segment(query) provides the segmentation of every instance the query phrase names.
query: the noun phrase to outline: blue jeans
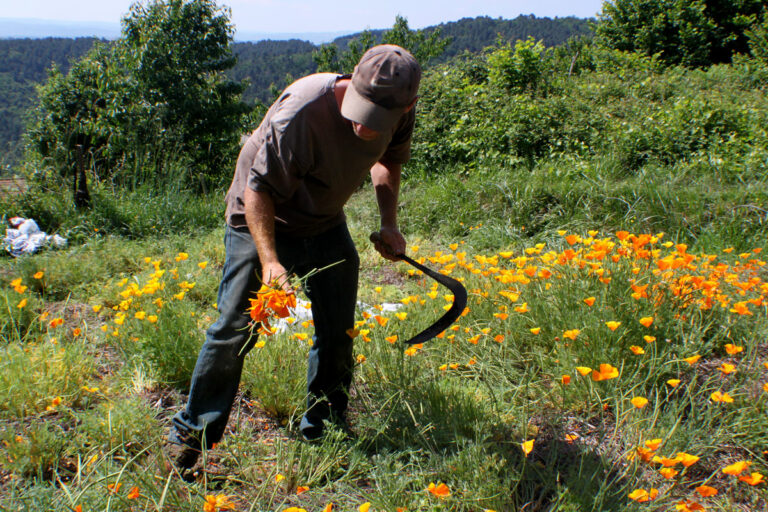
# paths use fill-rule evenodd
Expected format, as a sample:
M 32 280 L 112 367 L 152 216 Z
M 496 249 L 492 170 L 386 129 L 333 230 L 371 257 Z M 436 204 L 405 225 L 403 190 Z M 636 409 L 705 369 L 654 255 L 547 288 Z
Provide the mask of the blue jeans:
M 339 263 L 307 279 L 304 290 L 311 302 L 315 332 L 308 359 L 307 386 L 307 409 L 300 428 L 322 428 L 324 419 L 343 418 L 346 410 L 354 363 L 352 339 L 345 332 L 353 327 L 357 294 L 359 258 L 345 223 L 318 235 L 300 238 L 275 235 L 278 257 L 283 266 L 295 275 L 302 276 L 312 270 Z M 186 408 L 174 416 L 173 423 L 177 430 L 200 439 L 204 436 L 207 447 L 219 441 L 223 435 L 239 384 L 245 355 L 256 343 L 256 335 L 249 340 L 247 307 L 249 300 L 261 286 L 261 267 L 253 240 L 247 229 L 226 227 L 225 238 L 226 256 L 218 296 L 219 319 L 207 330 L 205 342 L 199 354 L 191 380 L 189 398 Z

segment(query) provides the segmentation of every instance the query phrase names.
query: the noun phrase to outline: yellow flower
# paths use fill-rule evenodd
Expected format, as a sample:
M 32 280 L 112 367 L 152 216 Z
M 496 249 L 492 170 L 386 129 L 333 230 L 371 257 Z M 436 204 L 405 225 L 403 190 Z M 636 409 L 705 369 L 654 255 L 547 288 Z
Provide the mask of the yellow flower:
M 617 321 L 608 321 L 604 324 L 612 331 L 615 331 L 621 324 L 621 322 Z
M 741 346 L 734 345 L 729 343 L 730 344 L 726 344 L 724 348 L 729 355 L 734 355 L 743 351 L 743 347 Z
M 16 307 L 20 309 L 24 308 L 27 304 L 27 298 L 23 298 L 17 305 Z
M 535 440 L 531 439 L 526 441 L 521 444 L 522 449 L 525 456 L 526 457 L 529 455 L 533 448 L 534 442 Z
M 673 388 L 678 386 L 679 385 L 681 381 L 678 379 L 670 379 L 665 382 L 670 386 L 673 387 Z
M 188 253 L 182 252 L 181 252 L 175 257 L 175 261 L 177 261 L 177 262 L 186 260 L 189 256 Z
M 641 348 L 641 347 L 634 345 L 632 346 L 630 346 L 630 350 L 636 355 L 641 355 L 645 353 L 644 349 Z
M 134 317 L 137 319 L 141 320 L 145 319 L 146 315 L 147 314 L 143 311 L 139 311 L 135 313 Z
M 639 319 L 639 321 L 643 326 L 647 328 L 651 326 L 655 318 L 651 317 L 643 317 Z
M 42 279 L 44 276 L 44 272 L 42 271 L 37 271 L 33 276 L 34 279 Z
M 149 315 L 148 317 L 147 315 L 147 320 L 151 323 L 155 323 L 159 320 L 158 319 L 157 315 Z
M 204 269 L 207 267 L 208 263 L 208 261 L 202 261 L 197 264 L 200 269 Z
M 643 397 L 633 397 L 630 401 L 635 408 L 640 409 L 644 408 L 648 403 L 647 399 Z
M 359 506 L 359 512 L 368 512 L 370 508 L 371 505 L 370 502 L 366 502 Z
M 582 376 L 584 376 L 592 372 L 592 368 L 588 367 L 580 366 L 575 368 Z

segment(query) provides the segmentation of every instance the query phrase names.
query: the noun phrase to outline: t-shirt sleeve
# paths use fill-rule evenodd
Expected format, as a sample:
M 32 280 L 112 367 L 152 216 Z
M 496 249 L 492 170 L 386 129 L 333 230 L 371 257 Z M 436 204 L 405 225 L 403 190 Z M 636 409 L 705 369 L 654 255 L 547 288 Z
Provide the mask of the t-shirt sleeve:
M 262 139 L 257 142 L 259 149 L 254 160 L 248 180 L 248 186 L 254 190 L 268 192 L 276 203 L 284 202 L 292 197 L 311 167 L 313 159 L 314 146 L 309 125 L 303 121 L 301 115 L 295 115 L 290 118 L 284 118 L 279 115 L 273 116 L 268 125 L 263 127 Z
M 410 158 L 411 142 L 412 135 L 415 122 L 415 109 L 411 109 L 407 114 L 403 115 L 396 129 L 389 146 L 380 160 L 392 163 L 402 164 L 407 162 Z

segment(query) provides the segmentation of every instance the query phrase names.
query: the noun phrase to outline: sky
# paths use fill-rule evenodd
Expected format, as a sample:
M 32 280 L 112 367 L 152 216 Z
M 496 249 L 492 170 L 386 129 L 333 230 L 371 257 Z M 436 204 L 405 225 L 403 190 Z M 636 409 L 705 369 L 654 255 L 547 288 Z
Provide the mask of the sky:
M 291 33 L 314 32 L 339 32 L 352 33 L 367 29 L 391 28 L 397 15 L 405 16 L 412 30 L 467 17 L 486 16 L 510 19 L 522 14 L 533 14 L 538 17 L 575 16 L 584 18 L 595 16 L 601 8 L 602 0 L 366 0 L 347 1 L 326 0 L 225 0 L 218 3 L 231 8 L 231 20 L 237 32 Z M 129 10 L 133 0 L 0 0 L 0 18 L 41 19 L 62 22 L 90 22 L 117 23 Z

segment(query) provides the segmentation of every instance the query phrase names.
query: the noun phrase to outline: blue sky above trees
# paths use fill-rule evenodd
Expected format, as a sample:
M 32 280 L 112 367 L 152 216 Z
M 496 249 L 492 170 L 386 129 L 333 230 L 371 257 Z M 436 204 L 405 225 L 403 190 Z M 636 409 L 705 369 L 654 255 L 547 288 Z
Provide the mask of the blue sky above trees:
M 355 2 L 318 2 L 314 0 L 230 0 L 221 3 L 230 7 L 232 12 L 232 21 L 238 31 L 278 33 L 327 32 L 333 31 L 354 32 L 369 28 L 373 29 L 390 27 L 398 14 L 407 18 L 412 28 L 421 28 L 466 17 L 484 16 L 513 18 L 521 14 L 533 14 L 540 17 L 563 17 L 567 16 L 590 17 L 595 16 L 601 8 L 602 0 L 584 0 L 576 2 L 569 0 L 524 0 L 520 1 L 500 0 L 449 1 L 441 0 L 359 0 Z M 119 22 L 120 18 L 128 12 L 133 0 L 71 0 L 64 2 L 57 0 L 26 0 L 22 2 L 7 2 L 0 10 L 0 18 L 16 18 L 41 19 L 70 22 Z

